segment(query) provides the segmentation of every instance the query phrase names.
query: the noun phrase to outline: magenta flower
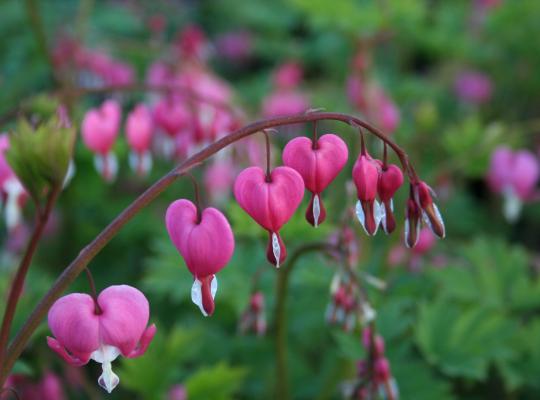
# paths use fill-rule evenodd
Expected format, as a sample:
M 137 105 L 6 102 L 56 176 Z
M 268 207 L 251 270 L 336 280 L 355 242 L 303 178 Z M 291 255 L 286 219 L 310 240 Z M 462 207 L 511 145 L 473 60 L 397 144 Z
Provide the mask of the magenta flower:
M 188 200 L 182 199 L 174 202 L 168 207 L 165 218 L 167 230 L 173 243 L 184 259 L 189 270 L 194 275 L 194 282 L 192 288 L 192 300 L 200 309 L 204 316 L 212 315 L 215 308 L 214 300 L 218 285 L 215 274 L 225 267 L 233 255 L 235 243 L 232 230 L 225 216 L 218 210 L 214 208 L 207 208 L 200 212 L 194 204 Z
M 172 386 L 167 395 L 167 400 L 187 400 L 187 392 L 184 386 L 180 384 L 179 384 Z
M 128 143 L 131 149 L 129 160 L 131 168 L 139 175 L 146 175 L 150 170 L 152 166 L 152 156 L 150 152 L 154 127 L 152 114 L 145 104 L 138 104 L 135 108 L 127 117 L 126 126 L 126 134 Z
M 217 39 L 216 46 L 218 52 L 221 56 L 232 62 L 240 63 L 248 59 L 252 55 L 253 45 L 251 35 L 248 31 L 238 31 L 234 32 L 229 32 L 222 35 Z
M 292 216 L 300 204 L 304 194 L 304 183 L 302 177 L 292 168 L 283 166 L 275 168 L 268 177 L 260 167 L 250 167 L 242 171 L 236 179 L 234 186 L 234 195 L 240 206 L 261 226 L 269 232 L 269 240 L 267 250 L 267 260 L 277 267 L 286 259 L 286 248 L 279 234 L 279 230 Z
M 325 220 L 326 214 L 324 205 L 320 196 L 322 192 L 336 177 L 346 164 L 348 157 L 348 150 L 346 144 L 340 137 L 333 134 L 326 134 L 317 139 L 315 143 L 310 139 L 306 137 L 298 137 L 288 142 L 283 151 L 283 160 L 285 165 L 294 169 L 302 176 L 305 186 L 312 194 L 311 200 L 306 213 L 306 218 L 310 224 L 316 227 Z
M 144 295 L 136 288 L 126 285 L 109 286 L 98 295 L 96 305 L 93 298 L 89 295 L 81 293 L 73 293 L 60 298 L 52 306 L 48 315 L 48 323 L 54 337 L 47 337 L 47 342 L 50 348 L 59 354 L 64 360 L 73 365 L 80 366 L 85 365 L 91 359 L 102 364 L 103 372 L 97 381 L 109 394 L 119 383 L 119 377 L 112 371 L 111 364 L 119 355 L 130 358 L 138 357 L 145 353 L 156 331 L 155 325 L 147 326 L 149 318 L 149 304 Z
M 116 156 L 111 151 L 117 136 L 119 132 L 121 116 L 121 109 L 119 104 L 113 100 L 106 100 L 99 109 L 92 109 L 87 112 L 82 123 L 82 137 L 85 144 L 91 151 L 95 153 L 94 163 L 96 168 L 106 181 L 111 181 L 115 179 L 118 167 Z
M 536 188 L 540 175 L 540 170 L 537 159 L 534 154 L 527 150 L 520 150 L 515 152 L 504 146 L 500 146 L 493 152 L 487 177 L 488 184 L 492 191 L 503 195 L 505 202 L 503 211 L 506 218 L 510 221 L 515 221 L 520 213 L 523 203 L 532 200 L 536 192 Z
M 155 122 L 159 128 L 161 128 L 168 136 L 172 137 L 176 136 L 179 132 L 190 124 L 191 118 L 189 110 L 184 102 L 178 98 L 173 96 L 167 96 L 160 100 L 156 105 L 153 111 Z
M 383 164 L 381 168 L 377 189 L 379 198 L 383 204 L 382 226 L 385 232 L 389 234 L 393 232 L 396 226 L 395 219 L 393 213 L 393 197 L 396 192 L 401 186 L 403 182 L 403 174 L 400 168 L 393 164 L 385 165 Z
M 454 84 L 454 89 L 457 96 L 465 102 L 475 104 L 481 104 L 489 101 L 492 95 L 492 83 L 489 77 L 482 72 L 469 70 L 461 72 L 457 77 Z
M 383 216 L 383 210 L 380 205 L 376 200 L 380 170 L 380 164 L 371 158 L 367 151 L 363 150 L 354 165 L 352 173 L 357 192 L 358 201 L 356 205 L 356 213 L 359 220 L 366 233 L 372 236 L 376 234 L 380 222 Z

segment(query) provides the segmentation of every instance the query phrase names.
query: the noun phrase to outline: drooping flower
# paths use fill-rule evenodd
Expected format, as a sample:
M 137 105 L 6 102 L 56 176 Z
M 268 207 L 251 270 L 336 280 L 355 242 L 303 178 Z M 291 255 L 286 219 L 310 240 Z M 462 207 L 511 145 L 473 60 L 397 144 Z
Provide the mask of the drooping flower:
M 300 174 L 290 167 L 283 166 L 275 168 L 268 176 L 260 167 L 250 167 L 242 171 L 236 179 L 234 186 L 234 195 L 240 206 L 260 225 L 269 232 L 269 240 L 267 250 L 267 260 L 277 267 L 286 259 L 286 248 L 280 236 L 279 231 L 284 224 L 290 219 L 300 204 L 304 194 L 304 183 Z
M 407 200 L 405 215 L 406 214 L 404 233 L 405 233 L 405 245 L 409 248 L 413 248 L 417 243 L 419 238 L 421 226 L 421 209 L 412 195 Z
M 316 227 L 325 220 L 326 212 L 321 196 L 322 191 L 333 181 L 346 164 L 348 157 L 348 150 L 346 144 L 339 136 L 332 134 L 326 134 L 317 139 L 315 143 L 310 139 L 306 137 L 298 137 L 290 141 L 285 147 L 283 153 L 283 161 L 285 165 L 294 169 L 302 176 L 305 186 L 312 194 L 311 200 L 306 213 L 306 218 L 310 224 Z
M 423 220 L 429 227 L 435 235 L 441 238 L 445 238 L 445 229 L 444 222 L 437 206 L 433 201 L 434 192 L 425 182 L 421 181 L 415 184 L 415 199 L 422 211 Z
M 333 325 L 338 325 L 342 327 L 344 331 L 348 332 L 353 329 L 357 321 L 359 306 L 355 293 L 356 289 L 354 283 L 347 279 L 339 273 L 336 273 L 333 278 L 330 288 L 330 292 L 331 298 L 326 310 L 325 317 L 328 324 Z
M 157 103 L 153 111 L 155 122 L 159 128 L 160 128 L 170 137 L 174 137 L 191 122 L 191 116 L 189 110 L 184 102 L 180 98 L 173 96 L 166 96 Z
M 174 201 L 168 208 L 165 217 L 167 230 L 173 243 L 184 259 L 188 268 L 194 277 L 194 281 L 191 294 L 192 300 L 200 309 L 204 316 L 212 315 L 215 308 L 214 300 L 218 284 L 215 274 L 225 267 L 233 255 L 235 242 L 232 230 L 225 216 L 218 210 L 214 208 L 206 208 L 201 213 L 191 201 L 184 199 Z
M 514 152 L 506 146 L 500 146 L 493 152 L 487 177 L 487 181 L 490 188 L 493 192 L 503 195 L 505 201 L 503 211 L 506 218 L 511 222 L 517 219 L 524 203 L 532 200 L 536 192 L 536 186 L 540 177 L 540 167 L 537 159 L 532 153 L 527 150 L 521 150 Z
M 282 89 L 292 89 L 298 86 L 301 82 L 303 78 L 303 70 L 300 64 L 291 61 L 283 64 L 278 67 L 273 76 L 274 84 L 277 88 Z
M 94 163 L 96 168 L 106 181 L 111 181 L 115 179 L 118 168 L 117 159 L 112 150 L 114 143 L 119 132 L 121 116 L 121 109 L 119 104 L 113 100 L 107 100 L 100 108 L 88 110 L 84 118 L 82 124 L 82 137 L 85 144 L 91 151 L 95 153 Z
M 154 128 L 152 114 L 145 104 L 138 104 L 135 108 L 127 117 L 126 126 L 126 134 L 128 143 L 131 149 L 129 157 L 130 168 L 139 175 L 144 176 L 149 172 L 152 166 L 152 156 L 150 150 Z
M 358 201 L 356 205 L 356 213 L 359 220 L 366 233 L 372 236 L 376 234 L 380 222 L 383 216 L 383 209 L 376 200 L 380 170 L 380 164 L 371 158 L 371 157 L 364 148 L 359 157 L 355 163 L 352 171 L 353 179 L 357 192 Z
M 265 313 L 264 296 L 262 292 L 258 291 L 251 294 L 249 305 L 242 315 L 240 321 L 239 328 L 240 332 L 244 334 L 248 332 L 252 332 L 259 336 L 261 336 L 265 334 L 267 326 Z
M 403 182 L 403 174 L 400 168 L 393 164 L 386 165 L 382 164 L 377 189 L 379 198 L 383 204 L 383 213 L 381 221 L 384 231 L 388 234 L 392 233 L 397 225 L 393 214 L 393 198 L 396 192 L 401 186 Z
M 13 374 L 8 377 L 4 386 L 6 393 L 0 392 L 0 399 L 5 400 L 16 397 L 11 393 L 6 390 L 7 388 L 14 390 L 17 394 L 17 399 L 22 400 L 64 400 L 66 397 L 62 387 L 62 383 L 59 377 L 55 373 L 48 371 L 43 374 L 40 380 L 36 381 L 29 376 L 21 374 Z
M 52 306 L 48 315 L 48 323 L 54 337 L 47 337 L 47 342 L 50 348 L 60 355 L 64 360 L 73 365 L 80 366 L 85 365 L 91 359 L 102 364 L 103 372 L 97 382 L 109 393 L 119 384 L 119 378 L 112 370 L 111 363 L 120 355 L 129 358 L 134 358 L 144 354 L 156 331 L 155 325 L 147 326 L 149 318 L 149 304 L 142 292 L 135 288 L 127 285 L 115 285 L 107 288 L 100 293 L 96 300 L 97 306 L 90 294 L 74 293 L 60 298 Z

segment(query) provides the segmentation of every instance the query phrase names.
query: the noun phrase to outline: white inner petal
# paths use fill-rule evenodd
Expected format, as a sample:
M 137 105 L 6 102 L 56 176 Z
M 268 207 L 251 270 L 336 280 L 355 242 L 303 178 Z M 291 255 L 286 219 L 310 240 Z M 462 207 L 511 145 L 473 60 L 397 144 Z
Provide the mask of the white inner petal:
M 21 210 L 19 203 L 19 199 L 20 195 L 24 192 L 24 189 L 20 182 L 17 178 L 13 177 L 8 180 L 4 183 L 4 189 L 7 195 L 7 198 L 5 208 L 5 218 L 8 231 L 19 225 L 22 217 Z
M 118 163 L 116 155 L 112 152 L 109 152 L 104 158 L 101 154 L 96 154 L 94 158 L 94 165 L 97 171 L 103 176 L 106 181 L 113 181 L 116 177 L 118 170 Z
M 318 194 L 317 193 L 314 197 L 313 204 L 313 210 L 312 208 L 314 219 L 314 226 L 317 228 L 320 215 L 320 203 Z
M 278 237 L 276 233 L 272 233 L 272 246 L 273 254 L 275 258 L 276 262 L 276 267 L 279 268 L 280 266 L 280 262 L 281 250 Z
M 71 159 L 68 165 L 68 168 L 65 176 L 64 179 L 62 187 L 63 188 L 67 187 L 67 186 L 75 175 L 76 169 L 75 164 L 73 159 Z
M 98 379 L 98 384 L 110 394 L 118 384 L 120 380 L 118 376 L 112 371 L 112 362 L 120 355 L 120 351 L 117 347 L 108 345 L 101 345 L 99 349 L 95 351 L 91 354 L 91 359 L 97 362 L 102 364 L 102 373 Z
M 377 200 L 374 200 L 373 210 L 374 214 L 375 224 L 375 230 L 373 234 L 374 236 L 377 232 L 377 231 L 382 219 L 385 215 L 385 209 L 383 204 L 378 202 Z
M 513 223 L 517 220 L 521 212 L 523 204 L 521 200 L 517 197 L 511 187 L 506 187 L 503 192 L 504 201 L 503 208 L 503 214 L 505 218 L 506 218 L 508 222 Z
M 357 217 L 360 223 L 366 233 L 368 234 L 368 233 L 365 226 L 365 215 L 360 201 L 357 201 L 355 209 Z
M 363 302 L 361 306 L 362 308 L 362 322 L 364 325 L 369 323 L 373 321 L 376 317 L 376 312 L 371 306 L 368 302 Z
M 131 151 L 129 155 L 129 163 L 131 170 L 137 173 L 147 174 L 151 170 L 153 162 L 151 152 L 147 151 L 141 154 Z
M 202 298 L 202 283 L 196 278 L 192 286 L 191 295 L 192 302 L 198 306 L 202 314 L 206 317 L 208 315 L 204 309 Z M 217 292 L 218 286 L 217 278 L 214 274 L 211 284 L 211 295 L 214 300 Z

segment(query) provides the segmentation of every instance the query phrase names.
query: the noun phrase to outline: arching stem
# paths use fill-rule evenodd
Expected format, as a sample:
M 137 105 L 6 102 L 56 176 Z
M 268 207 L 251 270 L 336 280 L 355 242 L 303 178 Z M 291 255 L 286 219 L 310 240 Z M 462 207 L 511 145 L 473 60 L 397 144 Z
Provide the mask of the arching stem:
M 91 271 L 87 268 L 85 268 L 85 270 L 90 290 L 90 293 L 92 298 L 94 302 L 95 309 L 95 313 L 96 315 L 100 315 L 102 314 L 102 310 L 100 306 L 99 306 L 97 294 L 94 280 Z

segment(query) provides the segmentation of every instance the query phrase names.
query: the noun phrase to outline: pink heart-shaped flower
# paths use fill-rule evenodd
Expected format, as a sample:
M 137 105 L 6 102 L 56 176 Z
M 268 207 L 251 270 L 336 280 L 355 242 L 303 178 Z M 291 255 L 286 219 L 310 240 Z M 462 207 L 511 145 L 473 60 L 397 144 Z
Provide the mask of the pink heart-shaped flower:
M 108 100 L 98 109 L 92 109 L 87 112 L 82 123 L 82 137 L 84 142 L 89 149 L 95 153 L 106 155 L 111 149 L 118 134 L 120 125 L 121 113 L 120 105 L 116 101 Z
M 292 216 L 301 202 L 304 194 L 304 184 L 301 176 L 292 168 L 282 166 L 274 169 L 268 177 L 260 167 L 250 167 L 241 172 L 236 179 L 234 187 L 234 195 L 240 205 L 256 222 L 269 232 L 270 237 L 267 255 L 270 262 L 278 266 L 286 258 L 286 249 L 279 235 L 279 230 Z
M 312 194 L 312 198 L 306 214 L 306 218 L 312 225 L 316 226 L 324 221 L 326 214 L 320 195 L 325 188 L 333 181 L 346 164 L 348 157 L 348 150 L 346 144 L 339 136 L 332 134 L 326 134 L 317 139 L 316 143 L 306 137 L 299 137 L 292 140 L 285 146 L 283 153 L 283 158 L 284 164 L 294 169 L 302 176 L 305 186 Z
M 234 251 L 234 237 L 230 226 L 225 216 L 218 210 L 214 208 L 207 208 L 199 214 L 196 206 L 190 200 L 183 199 L 173 202 L 168 208 L 166 214 L 166 226 L 171 240 L 184 259 L 188 268 L 193 275 L 195 280 L 192 290 L 192 299 L 200 308 L 204 315 L 211 315 L 214 310 L 214 303 L 213 299 L 217 290 L 217 279 L 214 275 L 222 269 L 229 261 Z

